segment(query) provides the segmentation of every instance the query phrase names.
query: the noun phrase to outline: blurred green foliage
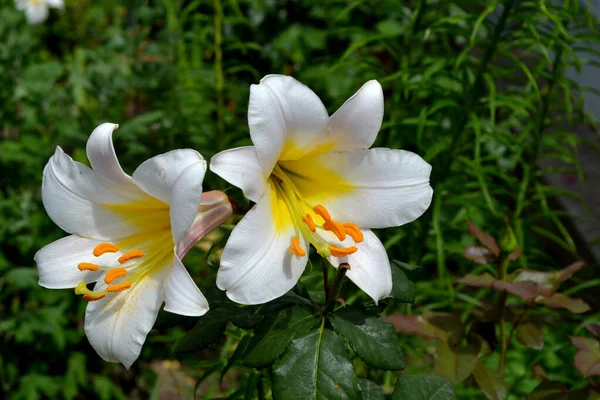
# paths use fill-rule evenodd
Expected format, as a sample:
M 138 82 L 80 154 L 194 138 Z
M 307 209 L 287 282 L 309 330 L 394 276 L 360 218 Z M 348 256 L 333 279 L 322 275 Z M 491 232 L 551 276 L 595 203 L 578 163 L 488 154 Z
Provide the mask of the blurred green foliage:
M 86 163 L 85 144 L 90 131 L 103 121 L 121 124 L 114 138 L 121 163 L 130 171 L 147 157 L 176 148 L 193 147 L 208 159 L 218 151 L 250 143 L 246 119 L 249 85 L 269 73 L 291 74 L 313 89 L 332 113 L 368 79 L 378 79 L 385 91 L 385 119 L 376 145 L 415 151 L 433 165 L 434 204 L 420 220 L 407 226 L 379 232 L 391 257 L 423 267 L 409 276 L 417 281 L 415 306 L 393 304 L 388 312 L 418 313 L 424 310 L 467 311 L 480 303 L 481 293 L 472 296 L 454 291 L 453 280 L 475 268 L 460 255 L 466 246 L 474 244 L 464 225 L 467 218 L 499 237 L 507 214 L 524 253 L 519 265 L 544 270 L 559 269 L 585 252 L 567 230 L 564 212 L 553 209 L 552 197 L 564 193 L 543 183 L 544 174 L 558 171 L 583 177 L 574 149 L 580 140 L 572 131 L 592 123 L 583 110 L 580 87 L 566 76 L 566 69 L 597 63 L 598 21 L 578 2 L 449 0 L 378 1 L 252 0 L 66 1 L 65 11 L 52 10 L 49 20 L 38 26 L 28 26 L 12 0 L 0 0 L 0 309 L 0 383 L 4 398 L 104 399 L 159 396 L 163 375 L 152 361 L 168 359 L 172 345 L 196 322 L 163 313 L 132 370 L 103 362 L 88 345 L 82 327 L 84 303 L 71 292 L 38 288 L 33 256 L 38 249 L 64 235 L 47 217 L 41 204 L 40 189 L 43 167 L 58 144 L 77 161 Z M 538 385 L 532 367 L 540 363 L 555 381 L 577 388 L 587 383 L 572 367 L 575 350 L 566 336 L 580 333 L 584 322 L 600 320 L 596 310 L 581 317 L 571 316 L 546 333 L 546 344 L 541 351 L 524 348 L 509 353 L 506 374 L 513 398 L 523 398 Z M 187 376 L 198 377 L 215 367 L 223 368 L 244 334 L 230 326 L 219 346 L 202 352 L 201 357 L 183 370 Z M 216 265 L 198 250 L 184 260 L 204 291 L 213 287 Z M 593 265 L 574 279 L 569 294 L 579 293 L 598 311 L 598 301 L 593 292 L 599 283 Z M 408 372 L 427 372 L 427 342 L 405 337 Z M 259 373 L 245 366 L 221 387 L 229 395 L 248 382 L 262 385 Z M 358 372 L 391 392 L 394 374 L 357 365 Z M 319 289 L 320 268 L 313 268 L 302 281 L 310 289 Z M 483 398 L 468 382 L 456 390 L 459 398 Z M 344 293 L 347 302 L 366 301 L 366 296 L 348 285 Z M 200 396 L 217 396 L 221 392 L 216 381 L 198 390 Z M 224 189 L 226 184 L 207 174 L 205 187 Z M 540 159 L 555 159 L 561 167 L 546 168 Z M 179 389 L 180 396 L 191 396 L 192 390 Z M 490 267 L 478 266 L 475 273 Z

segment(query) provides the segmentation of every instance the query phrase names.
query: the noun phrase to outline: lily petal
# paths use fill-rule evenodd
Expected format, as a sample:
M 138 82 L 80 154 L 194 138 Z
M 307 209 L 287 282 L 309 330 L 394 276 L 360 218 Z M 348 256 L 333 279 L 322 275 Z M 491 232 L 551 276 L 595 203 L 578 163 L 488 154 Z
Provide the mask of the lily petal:
M 330 257 L 329 260 L 332 265 L 337 268 L 341 262 L 349 264 L 351 268 L 346 274 L 357 286 L 371 297 L 376 303 L 380 300 L 389 296 L 392 289 L 392 284 L 391 267 L 387 253 L 382 243 L 373 232 L 368 229 L 362 229 L 364 237 L 363 241 L 354 245 L 359 249 L 354 253 L 343 258 Z
M 165 305 L 164 310 L 173 313 L 186 316 L 203 316 L 209 309 L 209 305 L 207 300 L 201 292 L 191 277 L 179 258 L 175 256 L 174 260 L 167 279 L 164 284 L 164 295 Z
M 232 206 L 227 197 L 223 192 L 217 191 L 210 191 L 202 194 L 200 211 L 196 216 L 192 225 L 178 244 L 176 251 L 178 257 L 183 258 L 188 251 L 202 238 L 208 233 L 222 224 L 232 215 Z
M 178 244 L 192 224 L 200 207 L 203 180 L 206 170 L 206 162 L 198 152 L 190 149 L 183 150 L 176 150 L 151 158 L 140 165 L 133 174 L 133 179 L 140 187 L 153 196 L 171 205 L 170 209 L 171 225 L 174 242 Z
M 336 143 L 331 151 L 346 151 L 370 148 L 374 142 L 380 129 L 382 123 L 384 111 L 384 104 L 383 91 L 381 85 L 375 80 L 371 80 L 366 83 L 351 97 L 330 117 L 328 125 L 329 129 L 325 133 L 323 141 Z
M 136 186 L 131 177 L 122 170 L 116 155 L 112 139 L 112 132 L 118 128 L 118 124 L 104 123 L 94 129 L 87 142 L 86 151 L 90 164 L 97 178 L 100 183 L 114 192 L 118 192 L 123 196 L 135 200 L 145 200 L 148 196 L 141 189 Z
M 335 220 L 354 223 L 361 227 L 382 228 L 402 225 L 411 222 L 423 214 L 430 204 L 433 191 L 429 184 L 431 166 L 416 154 L 408 151 L 383 148 L 324 154 L 296 161 L 289 161 L 280 163 L 306 199 L 311 204 L 324 204 Z
M 295 232 L 286 208 L 279 205 L 274 189 L 269 189 L 258 202 L 235 227 L 224 249 L 221 259 L 220 268 L 217 275 L 217 286 L 222 290 L 226 290 L 228 298 L 240 304 L 259 304 L 267 302 L 283 295 L 295 285 L 305 268 L 307 262 L 308 247 L 303 238 L 299 238 L 301 248 L 305 250 L 306 256 L 298 256 L 287 251 Z
M 34 259 L 37 265 L 39 273 L 39 284 L 45 288 L 56 289 L 73 288 L 82 281 L 91 282 L 97 281 L 103 272 L 81 271 L 78 268 L 79 263 L 98 263 L 97 258 L 93 254 L 93 249 L 102 242 L 101 241 L 83 238 L 75 235 L 71 235 L 60 239 L 44 247 L 35 254 Z
M 267 181 L 264 176 L 254 146 L 246 146 L 223 151 L 217 154 L 211 158 L 210 166 L 210 170 L 231 184 L 241 189 L 247 198 L 256 203 L 261 197 L 267 187 Z
M 275 75 L 268 75 L 262 79 L 259 85 L 251 85 L 248 118 L 250 133 L 264 176 L 268 177 L 278 159 L 298 159 L 313 149 L 314 138 L 319 136 L 326 125 L 328 118 L 326 109 L 316 94 L 306 86 L 289 76 Z
M 56 151 L 44 168 L 42 188 L 42 198 L 45 209 L 52 220 L 62 229 L 67 232 L 90 238 L 98 239 L 114 240 L 140 233 L 143 229 L 137 222 L 143 221 L 157 225 L 163 219 L 161 213 L 169 211 L 149 208 L 145 215 L 126 213 L 126 205 L 132 201 L 121 193 L 109 190 L 99 182 L 95 173 L 84 165 L 74 161 L 61 150 L 58 146 Z M 148 201 L 152 200 L 150 196 L 140 190 Z
M 120 362 L 128 369 L 138 357 L 147 335 L 154 325 L 161 305 L 163 301 L 161 294 L 163 283 L 167 276 L 170 268 L 162 268 L 159 272 L 145 277 L 129 289 L 118 293 L 110 293 L 103 299 L 89 303 L 86 309 L 85 324 L 85 331 L 90 343 L 103 360 L 110 362 Z M 106 290 L 107 284 L 101 280 L 96 283 L 94 290 L 99 291 Z

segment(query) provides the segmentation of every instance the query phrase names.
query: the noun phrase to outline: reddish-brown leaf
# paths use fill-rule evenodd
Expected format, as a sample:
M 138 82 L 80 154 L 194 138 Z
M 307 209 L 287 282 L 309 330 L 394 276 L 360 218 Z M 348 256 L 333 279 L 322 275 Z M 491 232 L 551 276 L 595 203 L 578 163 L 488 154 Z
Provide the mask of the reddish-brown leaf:
M 455 282 L 476 287 L 488 287 L 498 291 L 504 291 L 518 296 L 527 301 L 531 300 L 539 296 L 550 296 L 555 292 L 550 288 L 544 287 L 532 281 L 510 282 L 505 282 L 498 280 L 488 273 L 485 273 L 480 275 L 468 274 Z
M 562 308 L 576 314 L 585 313 L 591 309 L 587 303 L 581 299 L 574 299 L 559 293 L 555 293 L 555 294 L 549 297 L 544 297 L 535 301 L 538 303 L 544 305 L 549 308 L 556 309 Z
M 528 347 L 538 350 L 542 350 L 544 343 L 544 334 L 542 330 L 535 324 L 531 322 L 527 322 L 520 324 L 517 328 L 517 337 L 519 341 Z
M 600 343 L 595 339 L 579 336 L 577 337 L 570 337 L 571 342 L 579 349 L 574 358 L 574 362 L 577 369 L 585 378 L 594 375 L 600 375 Z
M 454 384 L 461 382 L 469 377 L 472 373 L 477 363 L 477 350 L 474 346 L 462 347 L 449 346 L 447 343 L 441 343 L 437 350 L 434 366 L 434 370 L 435 374 L 444 378 Z
M 593 324 L 589 324 L 584 327 L 595 336 L 598 337 L 600 337 L 600 324 L 595 323 Z
M 508 392 L 508 388 L 501 373 L 491 369 L 479 361 L 473 372 L 473 375 L 479 387 L 489 400 L 504 400 L 507 396 Z
M 481 246 L 469 246 L 464 249 L 462 255 L 466 258 L 476 263 L 481 264 L 490 264 L 494 262 L 497 258 L 492 252 L 492 251 L 485 247 Z
M 426 319 L 419 315 L 404 315 L 394 314 L 381 319 L 393 324 L 397 332 L 400 332 L 411 335 L 417 335 L 429 339 L 437 339 L 446 342 L 451 335 L 451 333 L 437 327 L 428 322 Z
M 521 248 L 517 248 L 517 249 L 510 253 L 508 256 L 509 261 L 516 261 L 522 254 L 522 250 Z
M 495 238 L 485 232 L 468 220 L 467 221 L 468 229 L 471 234 L 476 238 L 493 253 L 496 257 L 500 255 L 500 250 L 497 243 Z

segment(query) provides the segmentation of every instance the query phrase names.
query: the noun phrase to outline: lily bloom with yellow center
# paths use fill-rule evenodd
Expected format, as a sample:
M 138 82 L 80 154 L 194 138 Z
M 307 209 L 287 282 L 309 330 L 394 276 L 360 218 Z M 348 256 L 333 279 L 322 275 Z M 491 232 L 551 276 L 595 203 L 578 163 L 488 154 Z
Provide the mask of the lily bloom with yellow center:
M 248 117 L 251 138 L 254 145 L 225 151 L 213 156 L 210 169 L 232 184 L 241 188 L 249 199 L 257 203 L 234 229 L 224 249 L 216 283 L 234 301 L 245 304 L 265 303 L 282 295 L 293 287 L 305 269 L 310 245 L 337 268 L 341 262 L 351 265 L 347 275 L 358 286 L 376 301 L 389 295 L 392 287 L 390 263 L 383 245 L 369 228 L 382 228 L 403 225 L 416 219 L 429 207 L 433 191 L 429 184 L 431 166 L 417 155 L 407 151 L 382 148 L 369 149 L 375 140 L 383 119 L 383 91 L 378 81 L 369 81 L 336 112 L 330 117 L 317 95 L 301 83 L 288 76 L 269 75 L 251 87 Z
M 196 241 L 226 220 L 231 214 L 231 205 L 223 192 L 202 193 L 202 184 L 207 164 L 199 153 L 190 149 L 172 151 L 152 158 L 141 164 L 131 176 L 124 173 L 117 159 L 112 142 L 112 133 L 119 125 L 104 123 L 93 131 L 87 143 L 87 153 L 92 169 L 74 161 L 58 147 L 44 169 L 42 196 L 45 209 L 52 220 L 71 235 L 46 246 L 35 255 L 41 286 L 53 289 L 72 288 L 88 302 L 85 319 L 85 332 L 92 346 L 105 361 L 120 362 L 128 369 L 138 357 L 148 332 L 152 329 L 162 303 L 166 311 L 188 316 L 201 316 L 207 312 L 209 305 L 180 260 Z M 89 285 L 95 282 L 92 290 Z
M 49 12 L 49 8 L 54 8 L 61 9 L 65 6 L 63 0 L 15 0 L 15 5 L 18 10 L 24 10 L 28 23 L 32 25 L 40 24 L 48 18 Z

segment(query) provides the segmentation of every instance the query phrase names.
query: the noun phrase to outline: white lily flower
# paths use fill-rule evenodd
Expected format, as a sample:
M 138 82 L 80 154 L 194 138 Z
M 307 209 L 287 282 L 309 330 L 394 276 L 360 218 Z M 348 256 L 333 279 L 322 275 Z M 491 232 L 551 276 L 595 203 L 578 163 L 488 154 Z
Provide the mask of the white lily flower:
M 207 164 L 198 152 L 189 149 L 172 151 L 152 158 L 141 164 L 131 176 L 124 173 L 117 159 L 112 142 L 112 133 L 119 125 L 106 123 L 95 128 L 87 142 L 87 153 L 92 169 L 73 160 L 58 147 L 44 169 L 42 196 L 46 212 L 56 224 L 71 235 L 46 246 L 35 255 L 41 286 L 53 289 L 72 288 L 88 302 L 85 319 L 85 332 L 92 346 L 105 361 L 120 362 L 127 368 L 136 360 L 147 335 L 153 326 L 162 303 L 166 311 L 188 316 L 201 316 L 208 311 L 209 305 L 180 260 L 194 243 L 229 217 L 232 211 L 227 196 L 221 192 L 202 193 L 202 184 Z M 91 291 L 87 285 L 94 282 L 95 286 Z
M 368 228 L 382 228 L 403 225 L 421 216 L 430 205 L 433 191 L 429 184 L 431 166 L 413 152 L 383 148 L 368 149 L 375 140 L 383 119 L 383 90 L 377 81 L 369 81 L 330 117 L 317 95 L 292 77 L 269 75 L 251 87 L 248 117 L 252 146 L 228 150 L 213 156 L 210 169 L 232 184 L 242 189 L 246 197 L 257 203 L 234 229 L 224 249 L 216 285 L 226 291 L 229 298 L 243 304 L 263 303 L 281 296 L 294 286 L 305 269 L 310 244 L 337 268 L 341 262 L 351 265 L 347 275 L 359 287 L 376 301 L 389 296 L 392 287 L 390 263 L 382 243 Z
M 34 25 L 39 24 L 46 20 L 49 14 L 49 8 L 55 8 L 60 9 L 64 8 L 63 0 L 15 0 L 15 4 L 17 9 L 25 12 L 27 20 L 30 25 Z

